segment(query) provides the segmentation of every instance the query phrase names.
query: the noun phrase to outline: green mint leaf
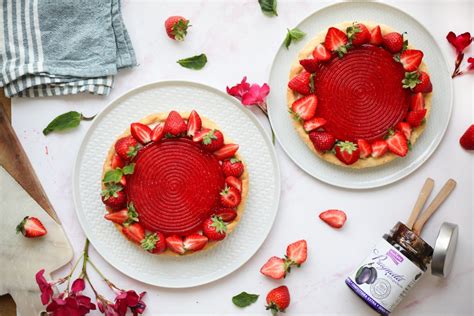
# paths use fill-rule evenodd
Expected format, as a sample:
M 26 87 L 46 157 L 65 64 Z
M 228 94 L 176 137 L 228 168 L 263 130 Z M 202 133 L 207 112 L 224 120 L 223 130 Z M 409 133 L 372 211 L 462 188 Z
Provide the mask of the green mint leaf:
M 234 304 L 235 305 L 242 308 L 250 305 L 254 303 L 258 300 L 259 296 L 260 295 L 254 294 L 250 294 L 244 291 L 237 295 L 233 297 L 232 296 L 232 301 Z
M 132 163 L 127 165 L 122 168 L 122 171 L 124 175 L 128 175 L 133 174 L 135 165 L 135 163 Z
M 278 16 L 277 9 L 277 0 L 258 0 L 261 10 L 265 15 L 270 16 Z
M 119 168 L 116 169 L 107 171 L 104 176 L 103 181 L 105 183 L 118 183 L 120 182 L 123 175 L 122 170 Z
M 195 56 L 183 59 L 178 60 L 177 63 L 186 68 L 198 70 L 202 69 L 206 64 L 207 62 L 207 57 L 205 54 L 201 54 Z
M 291 29 L 293 30 L 287 29 L 287 34 L 285 38 L 284 44 L 287 49 L 288 49 L 290 45 L 293 41 L 297 41 L 303 38 L 306 34 L 306 33 L 296 28 Z
M 70 111 L 62 114 L 58 116 L 49 123 L 47 127 L 43 130 L 43 135 L 47 135 L 52 132 L 56 131 L 60 131 L 77 127 L 79 125 L 82 118 L 82 114 L 78 112 L 74 111 Z

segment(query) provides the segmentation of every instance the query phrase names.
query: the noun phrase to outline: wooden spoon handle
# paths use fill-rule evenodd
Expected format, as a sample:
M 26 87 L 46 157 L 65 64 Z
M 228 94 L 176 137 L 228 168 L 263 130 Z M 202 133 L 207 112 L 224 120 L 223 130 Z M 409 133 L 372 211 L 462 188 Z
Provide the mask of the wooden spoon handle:
M 420 217 L 416 221 L 413 226 L 413 231 L 418 235 L 420 235 L 422 229 L 425 224 L 434 213 L 447 198 L 456 186 L 456 182 L 452 179 L 449 179 L 445 184 L 441 190 L 437 195 L 432 202 Z
M 418 196 L 418 198 L 411 213 L 406 225 L 411 230 L 420 213 L 430 195 L 432 191 L 434 186 L 434 182 L 432 178 L 427 178 Z

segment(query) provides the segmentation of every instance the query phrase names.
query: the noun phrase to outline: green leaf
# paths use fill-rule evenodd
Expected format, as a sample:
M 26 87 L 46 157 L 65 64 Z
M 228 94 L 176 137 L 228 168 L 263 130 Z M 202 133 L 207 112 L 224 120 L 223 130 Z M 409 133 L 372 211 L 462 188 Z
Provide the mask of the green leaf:
M 287 50 L 293 41 L 297 41 L 303 38 L 306 34 L 306 33 L 296 28 L 291 29 L 293 30 L 287 29 L 287 34 L 285 38 L 284 42 L 285 48 L 286 46 Z
M 104 183 L 118 183 L 120 182 L 123 175 L 122 170 L 119 168 L 111 170 L 110 170 L 105 173 L 103 180 Z
M 74 111 L 69 111 L 71 112 L 64 113 L 58 116 L 49 123 L 47 127 L 43 130 L 43 135 L 47 135 L 52 132 L 56 131 L 60 131 L 77 127 L 79 125 L 82 118 L 82 114 L 78 112 Z
M 201 54 L 195 56 L 183 59 L 178 60 L 177 63 L 186 68 L 198 70 L 202 69 L 206 64 L 207 62 L 207 57 L 205 54 Z
M 263 13 L 268 16 L 278 16 L 277 9 L 277 0 L 258 0 L 260 6 Z
M 250 305 L 254 303 L 258 300 L 259 295 L 255 294 L 250 294 L 244 291 L 237 295 L 233 297 L 232 298 L 232 302 L 237 306 L 242 308 Z
M 124 175 L 128 175 L 133 174 L 135 165 L 135 163 L 132 163 L 127 165 L 122 168 L 122 172 Z

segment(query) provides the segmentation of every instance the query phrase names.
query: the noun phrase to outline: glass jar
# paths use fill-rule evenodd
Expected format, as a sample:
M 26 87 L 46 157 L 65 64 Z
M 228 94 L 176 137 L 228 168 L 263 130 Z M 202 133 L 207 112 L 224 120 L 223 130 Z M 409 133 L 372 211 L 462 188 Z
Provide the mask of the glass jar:
M 433 248 L 401 222 L 398 222 L 389 233 L 384 235 L 382 239 L 373 247 L 369 255 L 345 281 L 348 286 L 352 290 L 373 309 L 382 315 L 386 315 L 390 314 L 416 283 L 427 269 L 427 266 L 431 261 L 433 253 Z

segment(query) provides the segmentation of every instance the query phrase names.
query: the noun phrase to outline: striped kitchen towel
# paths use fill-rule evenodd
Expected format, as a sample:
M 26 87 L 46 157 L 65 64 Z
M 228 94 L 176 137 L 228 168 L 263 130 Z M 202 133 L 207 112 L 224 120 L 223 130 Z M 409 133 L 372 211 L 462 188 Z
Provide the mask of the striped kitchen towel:
M 6 96 L 30 97 L 75 94 L 85 92 L 102 95 L 108 95 L 113 85 L 114 76 L 119 69 L 136 66 L 135 54 L 128 34 L 122 19 L 120 0 L 0 0 L 0 63 L 1 67 L 0 86 L 4 88 Z

